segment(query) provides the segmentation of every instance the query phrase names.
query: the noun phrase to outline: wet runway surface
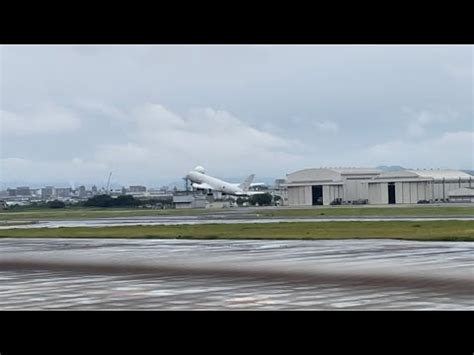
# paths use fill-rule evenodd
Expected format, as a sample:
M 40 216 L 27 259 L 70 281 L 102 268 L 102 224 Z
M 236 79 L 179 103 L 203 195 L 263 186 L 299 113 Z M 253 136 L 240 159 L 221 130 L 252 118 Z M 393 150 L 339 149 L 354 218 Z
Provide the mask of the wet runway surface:
M 447 221 L 451 220 L 468 221 L 474 221 L 474 216 L 460 217 L 351 217 L 336 217 L 326 218 L 322 217 L 314 218 L 280 218 L 270 217 L 262 218 L 255 215 L 247 215 L 243 214 L 234 216 L 226 214 L 224 215 L 186 216 L 167 216 L 145 217 L 117 218 L 104 218 L 77 220 L 37 221 L 33 224 L 5 225 L 0 227 L 0 229 L 45 228 L 76 227 L 99 227 L 122 226 L 151 225 L 187 225 L 210 224 L 237 224 L 256 223 L 303 222 L 368 221 Z
M 195 310 L 248 309 L 255 310 L 280 309 L 339 310 L 343 309 L 440 310 L 474 310 L 474 242 L 421 242 L 386 240 L 288 241 L 193 241 L 181 240 L 1 239 L 0 244 L 0 310 L 15 309 L 126 309 Z
M 0 272 L 0 309 L 44 309 L 111 310 L 115 309 L 196 310 L 244 309 L 255 310 L 334 310 L 338 309 L 395 310 L 473 310 L 472 297 L 467 295 L 454 298 L 438 292 L 420 292 L 394 287 L 381 289 L 368 287 L 346 287 L 331 284 L 309 285 L 296 285 L 283 282 L 262 282 L 258 280 L 246 279 L 234 280 L 198 277 L 194 278 L 174 276 L 167 276 L 148 278 L 117 276 L 91 275 L 85 276 L 64 272 L 21 272 Z

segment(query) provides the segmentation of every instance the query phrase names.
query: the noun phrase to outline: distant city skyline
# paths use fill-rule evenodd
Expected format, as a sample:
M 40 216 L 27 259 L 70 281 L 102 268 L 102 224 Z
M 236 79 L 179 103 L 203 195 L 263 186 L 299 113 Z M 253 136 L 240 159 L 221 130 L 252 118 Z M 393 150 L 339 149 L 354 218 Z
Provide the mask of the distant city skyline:
M 0 191 L 5 191 L 9 188 L 15 188 L 25 186 L 27 186 L 33 189 L 39 189 L 47 187 L 51 187 L 60 188 L 69 187 L 73 189 L 77 189 L 81 186 L 85 186 L 88 190 L 94 186 L 98 189 L 105 188 L 107 184 L 106 180 L 95 183 L 86 184 L 73 182 L 41 183 L 30 184 L 23 182 L 12 183 L 10 184 L 0 182 Z M 160 189 L 164 187 L 171 189 L 175 186 L 180 189 L 185 188 L 185 182 L 183 179 L 161 184 L 156 183 L 148 185 L 146 184 L 125 184 L 111 180 L 110 185 L 110 189 L 118 190 L 124 187 L 128 188 L 128 187 L 136 185 L 144 186 L 148 189 Z M 275 180 L 284 179 L 287 177 L 282 175 L 281 177 L 264 177 L 258 178 L 254 181 L 262 182 L 268 185 L 274 185 Z M 383 171 L 395 171 L 408 168 L 397 166 L 378 166 L 374 167 Z M 241 182 L 244 177 L 222 177 L 222 179 L 234 182 Z M 462 171 L 466 172 L 474 177 L 474 170 L 466 169 L 459 169 Z
M 386 46 L 327 45 L 243 46 L 140 46 L 43 46 L 0 46 L 0 189 L 23 185 L 39 186 L 105 185 L 110 171 L 114 173 L 111 184 L 125 186 L 136 184 L 157 187 L 179 182 L 186 173 L 197 165 L 203 165 L 212 175 L 236 181 L 254 172 L 258 181 L 281 178 L 295 170 L 325 166 L 363 166 L 398 165 L 409 168 L 427 168 L 474 169 L 473 46 L 400 45 Z

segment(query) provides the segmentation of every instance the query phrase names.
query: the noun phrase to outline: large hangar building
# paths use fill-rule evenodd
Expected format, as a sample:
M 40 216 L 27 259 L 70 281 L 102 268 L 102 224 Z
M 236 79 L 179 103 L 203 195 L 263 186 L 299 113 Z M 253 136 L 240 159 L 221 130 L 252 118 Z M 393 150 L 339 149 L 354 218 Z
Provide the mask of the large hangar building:
M 470 189 L 474 187 L 473 176 L 461 171 L 453 170 L 405 170 L 386 172 L 377 169 L 365 168 L 316 168 L 314 169 L 305 169 L 288 174 L 284 185 L 287 189 L 287 204 L 291 206 L 298 206 L 344 204 L 415 204 L 420 201 L 427 202 L 448 202 L 450 192 L 462 188 Z

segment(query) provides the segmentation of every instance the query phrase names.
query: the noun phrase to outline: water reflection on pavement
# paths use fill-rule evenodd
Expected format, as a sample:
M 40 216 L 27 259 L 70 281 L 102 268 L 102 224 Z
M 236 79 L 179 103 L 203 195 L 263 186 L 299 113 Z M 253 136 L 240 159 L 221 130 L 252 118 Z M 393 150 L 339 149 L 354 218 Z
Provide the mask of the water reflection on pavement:
M 0 241 L 0 309 L 267 309 L 435 309 L 446 310 L 451 309 L 474 310 L 474 244 L 467 242 L 421 242 L 386 240 L 291 241 L 228 241 L 224 240 L 204 241 L 176 240 L 4 239 Z

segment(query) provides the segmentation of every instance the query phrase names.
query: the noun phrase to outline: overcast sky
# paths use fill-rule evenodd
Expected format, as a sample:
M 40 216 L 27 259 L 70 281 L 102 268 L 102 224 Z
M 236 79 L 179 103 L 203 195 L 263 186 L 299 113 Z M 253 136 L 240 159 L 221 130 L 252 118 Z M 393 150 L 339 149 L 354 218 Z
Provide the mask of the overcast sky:
M 109 171 L 113 171 L 113 181 L 118 184 L 143 184 L 157 186 L 178 180 L 196 165 L 203 165 L 209 174 L 237 179 L 255 172 L 258 177 L 283 177 L 294 170 L 324 166 L 356 166 L 399 165 L 410 168 L 438 168 L 473 169 L 474 134 L 473 95 L 473 46 L 298 46 L 0 46 L 0 184 L 23 182 L 33 185 L 49 183 L 100 184 L 107 180 Z

